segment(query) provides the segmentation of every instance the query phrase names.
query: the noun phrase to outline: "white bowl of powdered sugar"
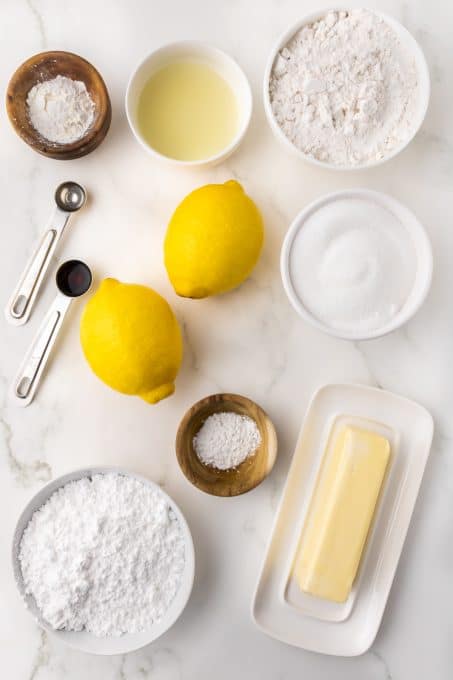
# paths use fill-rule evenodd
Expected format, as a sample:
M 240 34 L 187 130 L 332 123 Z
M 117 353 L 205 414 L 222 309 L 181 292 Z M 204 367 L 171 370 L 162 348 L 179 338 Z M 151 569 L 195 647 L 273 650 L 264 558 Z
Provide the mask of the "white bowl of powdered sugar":
M 388 16 L 374 10 L 337 8 L 314 13 L 303 18 L 280 38 L 270 56 L 264 76 L 264 104 L 267 118 L 276 137 L 289 149 L 312 163 L 334 169 L 355 169 L 373 167 L 387 161 L 403 150 L 421 127 L 427 110 L 430 92 L 429 72 L 423 52 L 414 38 L 400 23 Z
M 121 469 L 104 467 L 79 470 L 65 475 L 48 484 L 33 497 L 18 520 L 13 541 L 13 566 L 17 585 L 26 605 L 40 625 L 70 646 L 86 652 L 104 655 L 123 654 L 147 645 L 165 632 L 180 616 L 190 596 L 194 574 L 194 549 L 189 527 L 175 502 L 155 484 L 142 476 Z

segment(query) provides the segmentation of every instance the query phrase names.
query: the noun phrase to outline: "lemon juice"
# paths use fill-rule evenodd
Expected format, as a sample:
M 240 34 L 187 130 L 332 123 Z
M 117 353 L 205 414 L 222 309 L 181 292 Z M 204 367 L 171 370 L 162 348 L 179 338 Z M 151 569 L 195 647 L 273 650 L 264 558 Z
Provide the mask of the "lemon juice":
M 165 156 L 182 161 L 195 161 L 212 157 L 219 153 L 231 143 L 238 130 L 238 114 L 236 98 L 232 89 L 225 79 L 206 63 L 194 60 L 179 60 L 171 63 L 157 71 L 145 84 L 138 103 L 138 122 L 141 133 L 148 144 L 155 150 Z

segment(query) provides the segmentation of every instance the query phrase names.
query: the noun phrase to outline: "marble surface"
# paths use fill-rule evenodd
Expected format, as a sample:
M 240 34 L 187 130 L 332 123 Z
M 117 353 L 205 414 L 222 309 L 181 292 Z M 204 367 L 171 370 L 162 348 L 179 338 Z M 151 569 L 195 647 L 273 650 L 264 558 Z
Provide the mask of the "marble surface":
M 152 285 L 170 300 L 185 331 L 185 356 L 175 396 L 154 407 L 110 391 L 91 374 L 82 356 L 78 340 L 78 321 L 82 303 L 75 304 L 35 404 L 25 411 L 8 406 L 7 387 L 54 291 L 49 283 L 28 326 L 18 329 L 2 324 L 0 363 L 0 482 L 1 676 L 10 680 L 145 680 L 239 679 L 282 680 L 303 677 L 313 680 L 449 680 L 453 671 L 453 548 L 453 453 L 452 386 L 453 288 L 451 207 L 453 78 L 452 5 L 441 0 L 391 0 L 369 3 L 401 20 L 421 43 L 428 59 L 433 85 L 431 109 L 421 132 L 403 155 L 378 169 L 341 175 L 311 167 L 288 155 L 273 138 L 265 120 L 260 99 L 261 78 L 270 46 L 284 29 L 303 14 L 323 5 L 305 0 L 220 1 L 82 0 L 68 4 L 55 0 L 2 0 L 0 7 L 0 81 L 5 89 L 11 72 L 28 56 L 44 49 L 65 49 L 79 53 L 94 63 L 108 82 L 114 111 L 112 127 L 103 145 L 87 158 L 67 163 L 40 158 L 14 135 L 2 106 L 0 114 L 0 186 L 2 205 L 0 296 L 4 302 L 50 212 L 53 190 L 61 180 L 74 178 L 87 186 L 91 202 L 73 222 L 57 258 L 79 257 L 90 262 L 98 280 L 107 275 Z M 321 383 L 347 380 L 384 387 L 421 402 L 435 415 L 436 431 L 432 453 L 380 632 L 370 652 L 356 659 L 324 657 L 286 646 L 265 636 L 251 623 L 250 610 L 252 594 L 300 424 L 310 396 Z M 123 465 L 160 483 L 178 501 L 192 528 L 198 560 L 195 587 L 187 609 L 172 630 L 147 649 L 122 657 L 101 658 L 71 651 L 40 631 L 23 607 L 15 589 L 10 564 L 10 540 L 15 521 L 27 500 L 47 481 L 70 470 L 91 464 Z M 426 226 L 434 246 L 435 272 L 432 290 L 422 310 L 405 328 L 377 341 L 353 344 L 324 336 L 295 316 L 280 283 L 278 253 L 288 224 L 303 206 L 327 191 L 357 186 L 386 191 L 410 206 Z M 223 165 L 208 171 L 180 171 L 156 164 L 134 141 L 124 116 L 123 97 L 130 70 L 145 53 L 165 42 L 184 38 L 205 39 L 228 51 L 241 63 L 253 85 L 255 108 L 251 128 L 241 149 Z M 178 300 L 169 285 L 162 262 L 162 241 L 167 220 L 178 201 L 192 188 L 209 181 L 220 181 L 237 177 L 261 207 L 266 221 L 267 239 L 264 254 L 252 277 L 240 289 L 224 297 L 201 301 Z M 229 500 L 208 497 L 190 486 L 178 469 L 173 447 L 176 426 L 187 407 L 206 394 L 223 390 L 244 393 L 262 404 L 277 425 L 280 445 L 277 465 L 269 479 L 249 495 Z

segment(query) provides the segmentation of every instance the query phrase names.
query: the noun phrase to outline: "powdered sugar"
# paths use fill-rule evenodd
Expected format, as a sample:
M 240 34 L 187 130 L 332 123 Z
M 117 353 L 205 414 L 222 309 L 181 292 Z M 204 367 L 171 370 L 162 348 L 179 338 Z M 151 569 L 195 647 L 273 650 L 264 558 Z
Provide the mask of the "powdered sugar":
M 341 166 L 351 166 L 370 163 L 384 158 L 411 136 L 419 99 L 417 69 L 413 58 L 401 43 L 393 28 L 373 12 L 363 9 L 356 9 L 348 11 L 331 12 L 318 21 L 303 27 L 280 52 L 274 64 L 269 85 L 272 109 L 277 122 L 288 139 L 300 150 L 318 160 Z
M 33 126 L 46 140 L 60 144 L 68 144 L 81 139 L 93 122 L 95 109 L 94 103 L 86 88 L 85 83 L 81 81 L 75 81 L 67 77 L 59 75 L 54 78 L 46 81 L 37 83 L 29 92 L 27 96 L 27 103 L 30 120 Z
M 208 417 L 193 440 L 194 448 L 199 459 L 205 464 L 220 470 L 234 469 L 256 451 L 261 442 L 261 436 L 254 419 L 232 412 L 215 413 Z
M 32 594 L 43 617 L 53 628 L 77 631 L 86 630 L 97 636 L 110 636 L 147 630 L 164 615 L 179 589 L 185 564 L 185 543 L 180 525 L 164 496 L 137 479 L 114 473 L 106 473 L 68 483 L 54 493 L 34 515 L 24 531 L 19 550 L 19 556 L 26 592 Z

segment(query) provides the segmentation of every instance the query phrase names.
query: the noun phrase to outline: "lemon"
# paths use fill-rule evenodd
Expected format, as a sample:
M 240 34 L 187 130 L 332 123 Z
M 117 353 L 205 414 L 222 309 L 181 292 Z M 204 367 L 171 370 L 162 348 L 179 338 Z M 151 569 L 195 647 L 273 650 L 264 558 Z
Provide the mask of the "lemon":
M 98 290 L 85 306 L 81 321 L 80 334 L 82 347 L 86 358 L 93 372 L 110 387 L 125 394 L 136 395 L 150 403 L 154 403 L 174 393 L 174 382 L 182 360 L 182 339 L 177 321 L 168 303 L 152 289 L 141 285 L 123 283 L 108 277 L 101 284 Z
M 222 184 L 212 184 L 201 187 L 189 194 L 177 207 L 169 223 L 164 245 L 165 263 L 170 280 L 177 294 L 184 297 L 200 298 L 225 292 L 238 286 L 249 276 L 259 257 L 263 242 L 263 225 L 261 216 L 254 202 L 247 196 L 239 183 L 232 180 Z

